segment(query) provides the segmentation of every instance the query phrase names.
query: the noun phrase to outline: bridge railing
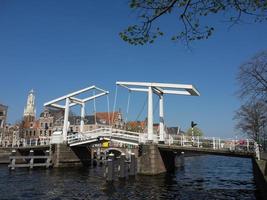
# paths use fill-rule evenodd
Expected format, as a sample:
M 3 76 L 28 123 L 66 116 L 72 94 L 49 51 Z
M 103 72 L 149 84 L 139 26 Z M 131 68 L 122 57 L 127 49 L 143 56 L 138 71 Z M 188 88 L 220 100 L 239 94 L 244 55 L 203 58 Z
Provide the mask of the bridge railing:
M 88 142 L 91 140 L 98 139 L 96 138 L 102 137 L 108 139 L 116 138 L 116 140 L 130 140 L 131 142 L 135 141 L 138 143 L 140 135 L 140 133 L 118 129 L 117 129 L 110 127 L 105 127 L 97 129 L 96 129 L 89 131 L 88 131 L 81 133 L 76 133 L 70 134 L 67 136 L 67 140 L 69 144 L 88 140 Z
M 22 138 L 18 140 L 17 141 L 12 143 L 11 147 L 28 147 L 39 146 L 50 145 L 51 138 L 50 137 L 46 137 L 44 138 L 32 138 L 28 139 Z
M 204 137 L 194 136 L 196 137 L 181 135 L 179 136 L 175 136 L 171 141 L 167 140 L 169 144 L 176 145 L 184 147 L 206 148 L 211 149 L 215 149 L 234 151 L 239 151 L 254 152 L 255 149 L 253 140 L 245 139 L 223 139 L 216 137 Z

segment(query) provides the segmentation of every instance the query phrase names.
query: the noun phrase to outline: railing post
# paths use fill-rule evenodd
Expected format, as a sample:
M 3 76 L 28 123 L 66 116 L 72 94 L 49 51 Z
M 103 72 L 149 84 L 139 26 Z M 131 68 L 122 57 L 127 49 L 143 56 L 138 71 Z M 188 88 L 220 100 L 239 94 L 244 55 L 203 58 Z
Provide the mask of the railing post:
M 30 169 L 32 169 L 34 164 L 34 151 L 32 150 L 31 149 L 29 154 L 30 158 Z
M 257 159 L 260 160 L 260 151 L 259 146 L 257 142 L 254 143 L 255 152 Z
M 215 149 L 216 148 L 215 143 L 215 137 L 213 137 L 213 149 Z
M 235 140 L 231 141 L 233 142 L 233 150 L 235 150 Z

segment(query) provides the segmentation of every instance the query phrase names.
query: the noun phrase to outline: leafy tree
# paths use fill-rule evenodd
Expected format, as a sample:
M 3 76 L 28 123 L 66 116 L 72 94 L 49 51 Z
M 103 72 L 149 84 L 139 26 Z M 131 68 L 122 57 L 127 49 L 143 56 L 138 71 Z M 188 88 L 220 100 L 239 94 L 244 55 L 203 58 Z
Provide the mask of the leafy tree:
M 259 142 L 260 138 L 264 138 L 265 127 L 267 124 L 267 105 L 266 103 L 262 101 L 258 101 L 254 102 L 253 101 L 241 106 L 239 110 L 236 113 L 234 119 L 237 119 L 238 121 L 236 128 L 240 130 L 244 133 L 248 135 L 249 138 L 254 139 L 254 140 Z
M 203 131 L 199 128 L 195 126 L 194 128 L 193 126 L 193 136 L 203 136 L 204 135 Z M 186 131 L 186 135 L 191 136 L 192 136 L 192 128 L 190 128 Z
M 138 12 L 136 12 L 140 21 L 138 24 L 132 25 L 120 33 L 121 38 L 128 43 L 135 45 L 142 45 L 148 43 L 153 43 L 158 36 L 162 36 L 164 35 L 159 26 L 155 25 L 156 21 L 160 20 L 164 15 L 171 14 L 176 17 L 180 27 L 176 34 L 171 36 L 171 40 L 182 40 L 187 43 L 194 40 L 208 39 L 211 36 L 215 29 L 212 25 L 206 25 L 205 20 L 209 18 L 214 19 L 214 15 L 219 15 L 223 17 L 233 25 L 239 23 L 245 16 L 246 18 L 251 17 L 255 22 L 259 22 L 266 20 L 267 2 L 266 0 L 130 0 L 129 7 Z

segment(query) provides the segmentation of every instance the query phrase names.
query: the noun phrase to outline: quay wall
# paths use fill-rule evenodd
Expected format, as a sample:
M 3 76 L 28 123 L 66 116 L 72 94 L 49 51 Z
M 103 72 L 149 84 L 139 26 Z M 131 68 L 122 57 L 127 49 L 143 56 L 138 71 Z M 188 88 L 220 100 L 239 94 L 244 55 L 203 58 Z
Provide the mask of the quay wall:
M 260 195 L 260 199 L 267 199 L 267 157 L 264 158 L 260 160 L 255 159 L 257 158 L 252 158 L 253 169 L 254 177 L 255 182 Z

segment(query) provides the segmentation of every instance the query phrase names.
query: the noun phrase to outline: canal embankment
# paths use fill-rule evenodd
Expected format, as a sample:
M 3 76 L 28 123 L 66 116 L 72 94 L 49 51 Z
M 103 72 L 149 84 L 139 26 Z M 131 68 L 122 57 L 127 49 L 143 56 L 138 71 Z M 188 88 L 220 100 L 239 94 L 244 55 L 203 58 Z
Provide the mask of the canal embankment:
M 260 160 L 259 160 L 255 158 L 252 159 L 253 165 L 253 169 L 255 182 L 261 196 L 261 199 L 267 199 L 267 153 L 261 153 L 260 158 Z

